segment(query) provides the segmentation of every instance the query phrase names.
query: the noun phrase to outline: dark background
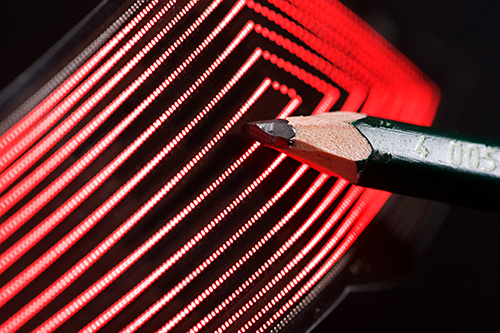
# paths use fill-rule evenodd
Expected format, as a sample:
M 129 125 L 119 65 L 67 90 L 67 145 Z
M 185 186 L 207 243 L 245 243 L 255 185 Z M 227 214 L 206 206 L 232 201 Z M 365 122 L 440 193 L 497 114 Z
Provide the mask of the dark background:
M 399 286 L 385 291 L 350 295 L 316 331 L 325 332 L 348 330 L 352 332 L 371 331 L 405 332 L 476 331 L 500 331 L 500 227 L 500 215 L 461 208 L 453 207 L 425 254 Z M 500 41 L 500 2 L 489 0 L 351 0 L 352 8 L 364 17 L 441 86 L 443 95 L 438 117 L 435 125 L 441 128 L 457 130 L 500 140 Z M 54 44 L 93 8 L 98 4 L 99 0 L 73 1 L 12 1 L 2 4 L 0 12 L 0 89 L 4 88 Z

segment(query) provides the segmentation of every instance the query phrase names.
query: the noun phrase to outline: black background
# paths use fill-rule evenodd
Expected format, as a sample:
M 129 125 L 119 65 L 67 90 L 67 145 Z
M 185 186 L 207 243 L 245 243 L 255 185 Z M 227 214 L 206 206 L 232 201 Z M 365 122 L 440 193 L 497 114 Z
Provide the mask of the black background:
M 425 332 L 458 331 L 500 331 L 500 215 L 453 207 L 429 248 L 406 279 L 397 287 L 384 291 L 351 295 L 314 332 L 352 331 Z M 352 0 L 353 8 L 377 28 L 441 86 L 443 95 L 436 126 L 500 140 L 500 18 L 500 2 L 491 0 Z M 73 1 L 10 1 L 1 5 L 0 13 L 0 89 L 5 87 L 46 51 L 98 4 L 99 0 Z

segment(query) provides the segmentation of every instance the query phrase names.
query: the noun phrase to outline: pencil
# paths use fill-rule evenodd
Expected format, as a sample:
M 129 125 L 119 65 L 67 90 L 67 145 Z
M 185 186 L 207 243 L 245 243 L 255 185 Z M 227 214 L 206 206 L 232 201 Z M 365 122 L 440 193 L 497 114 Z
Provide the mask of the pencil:
M 344 178 L 357 185 L 474 208 L 493 211 L 500 211 L 500 145 L 482 140 L 472 140 L 457 134 L 441 132 L 430 128 L 348 112 L 331 112 L 319 115 L 294 117 L 247 123 L 246 130 L 253 138 L 270 147 L 285 153 L 291 157 L 307 164 L 319 171 Z

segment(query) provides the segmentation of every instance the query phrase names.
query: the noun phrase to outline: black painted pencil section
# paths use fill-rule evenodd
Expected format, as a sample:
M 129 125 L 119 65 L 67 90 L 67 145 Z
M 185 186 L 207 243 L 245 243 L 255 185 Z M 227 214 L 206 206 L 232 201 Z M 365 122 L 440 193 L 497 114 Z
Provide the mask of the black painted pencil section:
M 484 210 L 500 211 L 500 149 L 499 145 L 469 139 L 453 134 L 447 134 L 428 128 L 387 120 L 370 117 L 366 117 L 352 123 L 371 144 L 373 151 L 367 160 L 358 163 L 360 177 L 358 184 L 363 186 L 383 189 L 391 192 L 421 197 Z

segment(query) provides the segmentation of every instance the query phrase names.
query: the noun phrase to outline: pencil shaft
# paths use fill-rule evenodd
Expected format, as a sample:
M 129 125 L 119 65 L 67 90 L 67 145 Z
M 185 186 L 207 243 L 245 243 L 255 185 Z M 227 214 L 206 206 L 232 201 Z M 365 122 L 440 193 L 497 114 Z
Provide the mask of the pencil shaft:
M 500 211 L 500 148 L 496 145 L 473 140 L 469 140 L 453 134 L 447 134 L 428 128 L 387 120 L 371 117 L 366 117 L 350 123 L 368 140 L 373 150 L 368 159 L 357 162 L 360 176 L 358 184 L 364 186 L 382 189 L 392 192 L 432 199 L 475 208 Z

